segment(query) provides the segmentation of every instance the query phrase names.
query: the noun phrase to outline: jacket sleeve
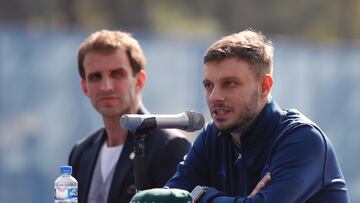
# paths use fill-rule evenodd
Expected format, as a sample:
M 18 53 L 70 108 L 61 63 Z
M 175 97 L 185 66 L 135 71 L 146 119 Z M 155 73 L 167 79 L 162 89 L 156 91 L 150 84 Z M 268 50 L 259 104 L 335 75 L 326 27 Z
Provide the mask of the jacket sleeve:
M 77 178 L 78 169 L 78 165 L 77 161 L 79 154 L 79 150 L 76 144 L 72 149 L 69 155 L 68 161 L 68 165 L 71 166 L 72 166 L 72 175 L 73 177 Z
M 74 156 L 75 146 L 74 146 L 71 151 L 68 158 L 68 165 L 71 166 L 72 166 L 72 165 L 74 162 Z
M 207 152 L 208 148 L 206 144 L 206 133 L 204 129 L 197 137 L 193 143 L 189 151 L 182 162 L 180 162 L 177 168 L 176 174 L 167 182 L 166 186 L 172 188 L 176 188 L 183 189 L 191 192 L 193 188 L 197 185 L 208 185 L 209 175 L 208 158 L 208 154 Z
M 268 185 L 261 191 L 252 198 L 242 197 L 239 196 L 235 197 L 230 196 L 213 188 L 209 188 L 206 193 L 202 196 L 198 202 L 205 203 L 251 203 L 262 203 L 266 202 L 287 203 L 305 202 L 324 186 L 324 173 L 325 159 L 327 151 L 327 146 L 320 132 L 310 127 L 303 127 L 290 132 L 276 147 L 269 168 L 272 178 Z M 339 203 L 348 202 L 346 195 L 342 194 L 330 193 L 334 197 L 333 201 Z
M 175 174 L 177 165 L 181 162 L 184 156 L 185 156 L 189 149 L 191 144 L 190 143 L 185 137 L 175 137 L 165 142 L 167 143 L 163 146 L 162 145 L 159 152 L 158 150 L 158 154 L 153 175 L 155 176 L 151 179 L 155 181 L 155 183 L 154 183 L 156 187 L 163 187 L 166 182 Z

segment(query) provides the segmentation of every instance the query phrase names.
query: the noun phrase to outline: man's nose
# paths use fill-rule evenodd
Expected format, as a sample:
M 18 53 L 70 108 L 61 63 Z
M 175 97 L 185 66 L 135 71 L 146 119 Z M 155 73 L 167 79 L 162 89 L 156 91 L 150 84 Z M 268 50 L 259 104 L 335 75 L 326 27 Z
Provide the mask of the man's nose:
M 209 93 L 208 97 L 209 101 L 220 101 L 224 100 L 224 97 L 222 92 L 221 89 L 215 86 L 214 86 L 210 93 Z
M 113 89 L 113 82 L 112 80 L 108 78 L 104 78 L 101 84 L 101 89 L 104 91 L 109 91 Z

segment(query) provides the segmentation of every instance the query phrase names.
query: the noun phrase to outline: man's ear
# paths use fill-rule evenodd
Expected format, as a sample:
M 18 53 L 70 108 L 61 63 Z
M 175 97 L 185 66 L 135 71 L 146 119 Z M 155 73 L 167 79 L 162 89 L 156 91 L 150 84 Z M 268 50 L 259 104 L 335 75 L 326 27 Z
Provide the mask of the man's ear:
M 136 74 L 136 89 L 138 92 L 142 90 L 144 87 L 147 80 L 147 76 L 145 71 L 143 70 L 142 70 Z
M 81 82 L 81 88 L 83 92 L 87 97 L 88 95 L 88 89 L 86 81 L 82 79 Z
M 262 78 L 261 85 L 261 95 L 266 96 L 268 96 L 269 95 L 273 84 L 273 80 L 271 75 L 267 74 Z

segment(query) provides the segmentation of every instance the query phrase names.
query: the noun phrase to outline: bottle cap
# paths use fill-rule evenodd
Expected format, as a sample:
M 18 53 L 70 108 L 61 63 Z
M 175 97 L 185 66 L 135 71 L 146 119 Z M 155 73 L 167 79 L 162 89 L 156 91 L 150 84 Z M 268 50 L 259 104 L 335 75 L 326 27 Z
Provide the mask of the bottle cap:
M 63 174 L 71 174 L 72 172 L 72 167 L 70 166 L 61 166 L 60 169 L 60 173 Z

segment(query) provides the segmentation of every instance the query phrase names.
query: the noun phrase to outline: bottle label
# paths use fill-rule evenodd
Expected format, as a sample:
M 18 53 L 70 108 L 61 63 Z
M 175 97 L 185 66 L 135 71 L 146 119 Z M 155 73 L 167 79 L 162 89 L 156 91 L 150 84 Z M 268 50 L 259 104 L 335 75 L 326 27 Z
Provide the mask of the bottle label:
M 77 187 L 67 187 L 63 186 L 65 187 L 55 187 L 55 199 L 58 200 L 77 199 L 78 198 L 78 194 Z

